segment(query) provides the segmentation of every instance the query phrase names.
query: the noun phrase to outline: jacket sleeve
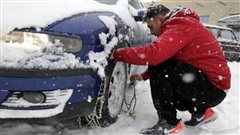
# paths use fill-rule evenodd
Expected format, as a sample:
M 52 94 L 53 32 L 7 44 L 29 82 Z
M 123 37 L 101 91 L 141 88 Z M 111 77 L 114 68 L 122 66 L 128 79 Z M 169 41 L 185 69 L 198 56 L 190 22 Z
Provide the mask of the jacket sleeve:
M 183 48 L 187 45 L 188 45 L 191 40 L 193 36 L 191 34 L 191 27 L 186 26 L 186 24 L 180 23 L 181 24 L 172 25 L 168 25 L 166 29 L 155 41 L 150 44 L 144 45 L 146 46 L 134 47 L 130 47 L 116 50 L 114 53 L 114 59 L 118 61 L 122 61 L 130 64 L 141 65 L 156 65 L 172 57 L 176 54 Z

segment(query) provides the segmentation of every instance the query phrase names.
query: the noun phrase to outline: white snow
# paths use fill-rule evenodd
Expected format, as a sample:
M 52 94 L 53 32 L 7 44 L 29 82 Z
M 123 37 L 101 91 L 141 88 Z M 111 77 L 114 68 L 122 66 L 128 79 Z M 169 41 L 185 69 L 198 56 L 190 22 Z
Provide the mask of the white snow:
M 238 25 L 240 22 L 240 14 L 236 15 L 233 15 L 222 18 L 218 20 L 218 24 L 221 25 L 225 26 L 230 24 L 234 25 Z
M 28 134 L 49 135 L 57 134 L 64 135 L 101 135 L 118 135 L 123 134 L 136 135 L 140 135 L 139 131 L 143 128 L 149 127 L 153 125 L 157 122 L 157 114 L 153 106 L 151 98 L 149 85 L 149 81 L 142 82 L 136 83 L 137 100 L 137 104 L 135 112 L 136 119 L 131 118 L 128 113 L 121 114 L 119 120 L 114 124 L 109 127 L 105 128 L 97 127 L 85 128 L 77 130 L 68 130 L 68 129 L 61 131 L 57 130 L 50 126 L 28 125 L 30 124 L 20 123 L 16 125 L 10 126 L 6 123 L 5 126 L 0 126 L 1 134 L 8 135 Z M 225 100 L 218 106 L 213 108 L 215 112 L 219 115 L 217 120 L 202 127 L 190 128 L 184 126 L 184 131 L 176 135 L 237 135 L 240 133 L 239 108 L 239 87 L 240 67 L 240 63 L 232 62 L 234 63 L 228 63 L 230 67 L 232 75 L 232 86 Z M 188 120 L 190 118 L 190 114 L 186 112 L 179 112 L 178 116 L 184 120 Z
M 62 113 L 65 106 L 65 104 L 61 104 L 57 106 L 57 107 L 49 109 L 35 110 L 28 111 L 24 110 L 16 110 L 12 111 L 14 110 L 5 109 L 1 109 L 1 113 L 0 111 L 1 118 L 46 118 L 57 115 L 58 114 Z
M 134 20 L 128 11 L 127 1 L 121 0 L 115 5 L 108 5 L 99 3 L 93 0 L 58 0 L 60 1 L 52 0 L 18 0 L 20 1 L 12 0 L 3 0 L 1 5 L 2 9 L 2 29 L 1 33 L 5 34 L 11 31 L 15 28 L 20 28 L 32 26 L 38 28 L 45 27 L 56 21 L 60 20 L 66 17 L 84 12 L 84 13 L 100 11 L 109 11 L 114 13 L 118 15 L 125 23 L 131 27 L 135 26 Z
M 101 76 L 99 77 L 103 77 L 105 76 L 104 69 L 108 63 L 107 60 L 107 58 L 110 53 L 112 48 L 116 45 L 117 45 L 118 41 L 118 39 L 119 38 L 115 37 L 113 38 L 112 38 L 110 42 L 106 44 L 105 45 L 104 51 L 100 52 L 96 52 L 90 51 L 88 55 L 89 55 L 89 64 L 92 68 L 97 69 L 98 69 L 98 74 Z M 103 40 L 105 40 L 104 38 Z
M 174 40 L 171 36 L 169 39 L 170 43 L 171 42 Z
M 107 26 L 109 30 L 109 34 L 114 35 L 116 31 L 115 25 L 116 27 L 117 23 L 114 19 L 114 16 L 110 17 L 106 16 L 98 16 L 99 19 Z
M 115 33 L 116 31 L 116 26 L 117 24 L 113 17 L 103 16 L 99 16 L 100 20 L 104 23 L 109 30 L 109 33 L 105 34 L 106 33 L 100 33 L 99 36 L 101 43 L 104 47 L 104 51 L 100 52 L 96 52 L 90 51 L 88 55 L 89 55 L 89 65 L 95 69 L 98 69 L 98 74 L 101 76 L 99 77 L 103 77 L 105 76 L 104 69 L 107 65 L 108 64 L 107 59 L 110 54 L 112 49 L 118 44 L 118 40 L 121 36 L 120 34 L 120 37 L 116 37 Z M 112 38 L 110 39 L 112 40 L 107 43 L 107 40 L 111 35 Z
M 146 58 L 146 55 L 142 53 L 143 54 L 139 54 L 138 57 L 142 59 Z
M 186 73 L 182 75 L 182 81 L 186 83 L 190 83 L 190 82 L 194 81 L 195 77 L 193 73 Z
M 19 44 L 21 43 L 7 43 L 0 41 L 1 42 L 0 61 L 0 67 L 9 68 L 30 69 L 68 69 L 81 68 L 79 67 L 85 68 L 90 67 L 81 63 L 80 59 L 75 57 L 73 54 L 64 52 L 62 47 L 61 44 L 57 44 L 57 43 L 54 44 L 50 43 L 45 46 L 39 47 L 41 46 L 36 46 L 31 44 L 25 43 Z
M 100 33 L 99 36 L 101 44 L 103 45 L 107 44 L 107 38 L 109 38 L 110 34 Z
M 218 78 L 220 81 L 224 79 L 224 77 L 220 75 L 219 74 Z
M 221 29 L 232 30 L 231 28 L 219 26 L 218 25 L 206 24 L 202 24 L 206 27 L 217 28 Z
M 91 103 L 90 102 L 92 101 L 92 97 L 90 96 L 88 96 L 87 102 Z
M 115 20 L 114 21 L 114 16 L 110 17 L 106 16 L 99 16 L 100 20 L 106 25 L 110 32 L 106 34 L 104 33 L 100 33 L 99 36 L 101 43 L 104 47 L 104 51 L 100 52 L 92 52 L 94 51 L 89 52 L 89 60 L 87 64 L 83 64 L 80 58 L 76 58 L 74 54 L 64 52 L 63 47 L 64 45 L 59 42 L 55 42 L 54 44 L 49 42 L 46 46 L 41 46 L 34 45 L 32 41 L 25 42 L 21 43 L 14 43 L 10 42 L 8 43 L 1 41 L 0 62 L 0 67 L 8 68 L 27 69 L 66 69 L 83 68 L 87 68 L 92 67 L 90 68 L 98 69 L 98 73 L 102 78 L 104 75 L 104 67 L 108 64 L 107 59 L 113 48 L 118 44 L 118 40 L 122 35 L 120 37 L 116 37 L 115 33 L 117 28 L 115 28 L 117 24 Z M 112 36 L 111 40 L 107 44 L 107 39 Z

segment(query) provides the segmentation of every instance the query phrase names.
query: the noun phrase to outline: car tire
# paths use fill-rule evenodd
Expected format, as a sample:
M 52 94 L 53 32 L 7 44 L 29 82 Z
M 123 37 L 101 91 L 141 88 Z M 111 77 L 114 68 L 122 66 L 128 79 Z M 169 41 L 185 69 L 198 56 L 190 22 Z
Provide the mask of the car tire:
M 122 108 L 125 98 L 125 92 L 127 81 L 127 64 L 121 62 L 109 61 L 109 63 L 107 67 L 105 68 L 105 72 L 106 76 L 103 82 L 103 87 L 101 88 L 105 91 L 104 98 L 104 102 L 102 106 L 101 115 L 102 116 L 99 120 L 99 123 L 101 127 L 106 127 L 112 124 L 117 121 L 118 118 L 120 113 L 121 113 Z
M 108 60 L 108 64 L 105 68 L 105 78 L 103 79 L 102 86 L 100 91 L 104 91 L 104 102 L 102 105 L 101 114 L 101 118 L 99 119 L 99 123 L 101 127 L 106 127 L 114 123 L 118 120 L 120 114 L 125 100 L 125 90 L 126 90 L 128 74 L 129 64 L 128 64 L 121 62 L 117 62 L 114 60 Z M 128 47 L 129 45 L 128 41 L 123 41 L 115 48 L 119 48 Z M 99 108 L 98 103 L 96 108 Z

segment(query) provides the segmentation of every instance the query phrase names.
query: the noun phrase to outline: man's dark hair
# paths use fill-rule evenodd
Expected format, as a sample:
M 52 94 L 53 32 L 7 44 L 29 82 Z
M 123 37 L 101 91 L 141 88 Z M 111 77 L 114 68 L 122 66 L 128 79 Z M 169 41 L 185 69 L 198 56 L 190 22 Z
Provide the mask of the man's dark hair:
M 170 10 L 168 8 L 161 4 L 154 4 L 150 6 L 149 6 L 145 12 L 143 19 L 145 22 L 147 19 L 148 18 L 152 18 L 156 16 L 156 15 L 160 15 L 165 16 Z

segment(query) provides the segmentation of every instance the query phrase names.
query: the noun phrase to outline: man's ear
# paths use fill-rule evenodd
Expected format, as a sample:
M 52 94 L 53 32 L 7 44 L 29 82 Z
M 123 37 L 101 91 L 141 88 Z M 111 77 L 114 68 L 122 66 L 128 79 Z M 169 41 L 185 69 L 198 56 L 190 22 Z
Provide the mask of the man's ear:
M 160 22 L 162 22 L 164 18 L 162 17 L 164 16 L 159 15 L 155 16 L 157 17 L 157 21 Z

